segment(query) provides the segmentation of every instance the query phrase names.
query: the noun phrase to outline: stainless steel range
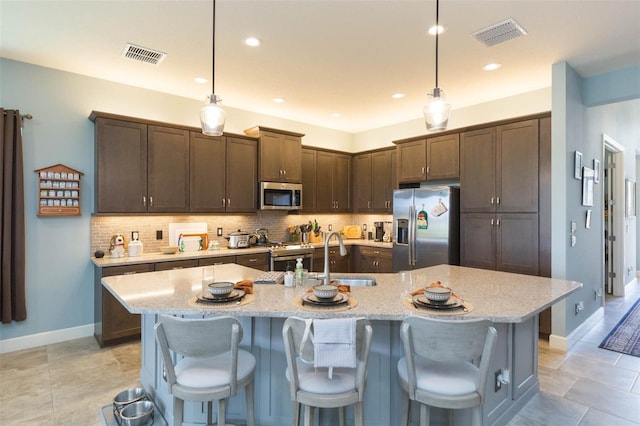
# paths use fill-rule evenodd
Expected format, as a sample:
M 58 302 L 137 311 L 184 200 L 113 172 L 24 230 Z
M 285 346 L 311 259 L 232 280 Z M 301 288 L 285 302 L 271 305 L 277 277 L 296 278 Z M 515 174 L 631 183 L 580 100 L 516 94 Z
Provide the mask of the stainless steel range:
M 297 258 L 302 258 L 304 268 L 312 272 L 313 264 L 313 255 L 314 249 L 312 245 L 308 244 L 282 243 L 273 243 L 270 247 L 270 271 L 285 271 L 289 270 L 293 271 L 295 268 Z

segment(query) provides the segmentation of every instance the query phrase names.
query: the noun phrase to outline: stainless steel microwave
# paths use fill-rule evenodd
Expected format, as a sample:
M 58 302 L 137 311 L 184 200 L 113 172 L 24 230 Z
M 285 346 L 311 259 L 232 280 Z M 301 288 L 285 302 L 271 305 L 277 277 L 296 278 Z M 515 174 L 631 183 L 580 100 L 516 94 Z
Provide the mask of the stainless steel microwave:
M 302 184 L 283 183 L 275 182 L 260 182 L 260 199 L 259 201 L 261 210 L 298 210 L 302 208 Z

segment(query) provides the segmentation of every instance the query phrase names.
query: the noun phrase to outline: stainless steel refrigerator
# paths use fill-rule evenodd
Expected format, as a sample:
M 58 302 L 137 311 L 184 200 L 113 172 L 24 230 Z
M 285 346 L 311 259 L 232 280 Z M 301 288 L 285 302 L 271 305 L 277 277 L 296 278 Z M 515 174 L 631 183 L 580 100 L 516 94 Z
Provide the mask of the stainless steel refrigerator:
M 460 192 L 459 187 L 451 186 L 429 186 L 413 189 L 402 189 L 394 191 L 393 210 L 393 271 L 408 270 L 441 264 L 449 264 L 458 265 L 460 261 L 460 221 L 459 208 Z

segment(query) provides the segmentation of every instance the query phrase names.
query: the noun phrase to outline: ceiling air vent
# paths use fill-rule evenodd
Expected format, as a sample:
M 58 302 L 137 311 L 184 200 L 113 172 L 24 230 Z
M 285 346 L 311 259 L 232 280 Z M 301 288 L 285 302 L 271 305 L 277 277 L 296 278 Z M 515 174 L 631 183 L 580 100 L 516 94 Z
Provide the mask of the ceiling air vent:
M 164 60 L 167 55 L 165 53 L 147 48 L 127 43 L 124 50 L 122 54 L 123 57 L 146 63 L 157 65 Z
M 528 34 L 515 20 L 511 18 L 507 20 L 478 31 L 472 34 L 473 37 L 488 47 L 490 47 L 507 41 Z

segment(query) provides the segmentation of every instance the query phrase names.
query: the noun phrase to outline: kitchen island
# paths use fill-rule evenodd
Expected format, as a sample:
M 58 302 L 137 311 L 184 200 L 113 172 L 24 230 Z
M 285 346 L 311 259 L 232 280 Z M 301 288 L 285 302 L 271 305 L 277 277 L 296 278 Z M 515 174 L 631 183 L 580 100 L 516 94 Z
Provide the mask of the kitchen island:
M 153 330 L 158 313 L 194 317 L 232 315 L 239 318 L 244 328 L 243 346 L 256 356 L 255 403 L 256 421 L 261 425 L 277 425 L 290 424 L 292 406 L 284 374 L 286 364 L 281 332 L 284 319 L 293 315 L 316 318 L 341 317 L 366 317 L 372 321 L 374 333 L 367 375 L 367 389 L 365 395 L 365 424 L 385 426 L 399 424 L 401 391 L 397 380 L 396 363 L 403 354 L 399 333 L 400 322 L 409 315 L 430 315 L 441 317 L 438 313 L 424 310 L 417 311 L 402 301 L 398 274 L 372 274 L 378 284 L 373 287 L 351 287 L 351 296 L 358 302 L 354 308 L 338 312 L 309 311 L 296 302 L 300 291 L 278 285 L 254 285 L 255 300 L 250 303 L 218 308 L 194 304 L 194 298 L 201 290 L 201 267 L 102 278 L 102 283 L 129 312 L 142 314 L 142 352 L 141 383 L 151 395 L 167 420 L 172 419 L 172 399 L 162 378 L 162 366 Z M 499 333 L 491 371 L 509 371 L 510 383 L 498 388 L 490 377 L 483 416 L 485 424 L 505 425 L 538 390 L 537 365 L 538 313 L 581 288 L 577 282 L 444 265 L 411 271 L 410 276 L 415 289 L 438 280 L 448 286 L 471 307 L 470 312 L 447 315 L 447 319 L 481 318 L 491 320 Z M 262 272 L 234 264 L 215 266 L 216 281 L 237 281 L 256 278 Z M 187 404 L 185 408 L 185 424 L 203 424 L 206 418 L 202 404 Z M 242 398 L 232 398 L 228 418 L 245 418 Z M 334 413 L 330 410 L 321 410 L 320 424 L 334 424 Z M 434 425 L 443 420 L 435 409 Z

